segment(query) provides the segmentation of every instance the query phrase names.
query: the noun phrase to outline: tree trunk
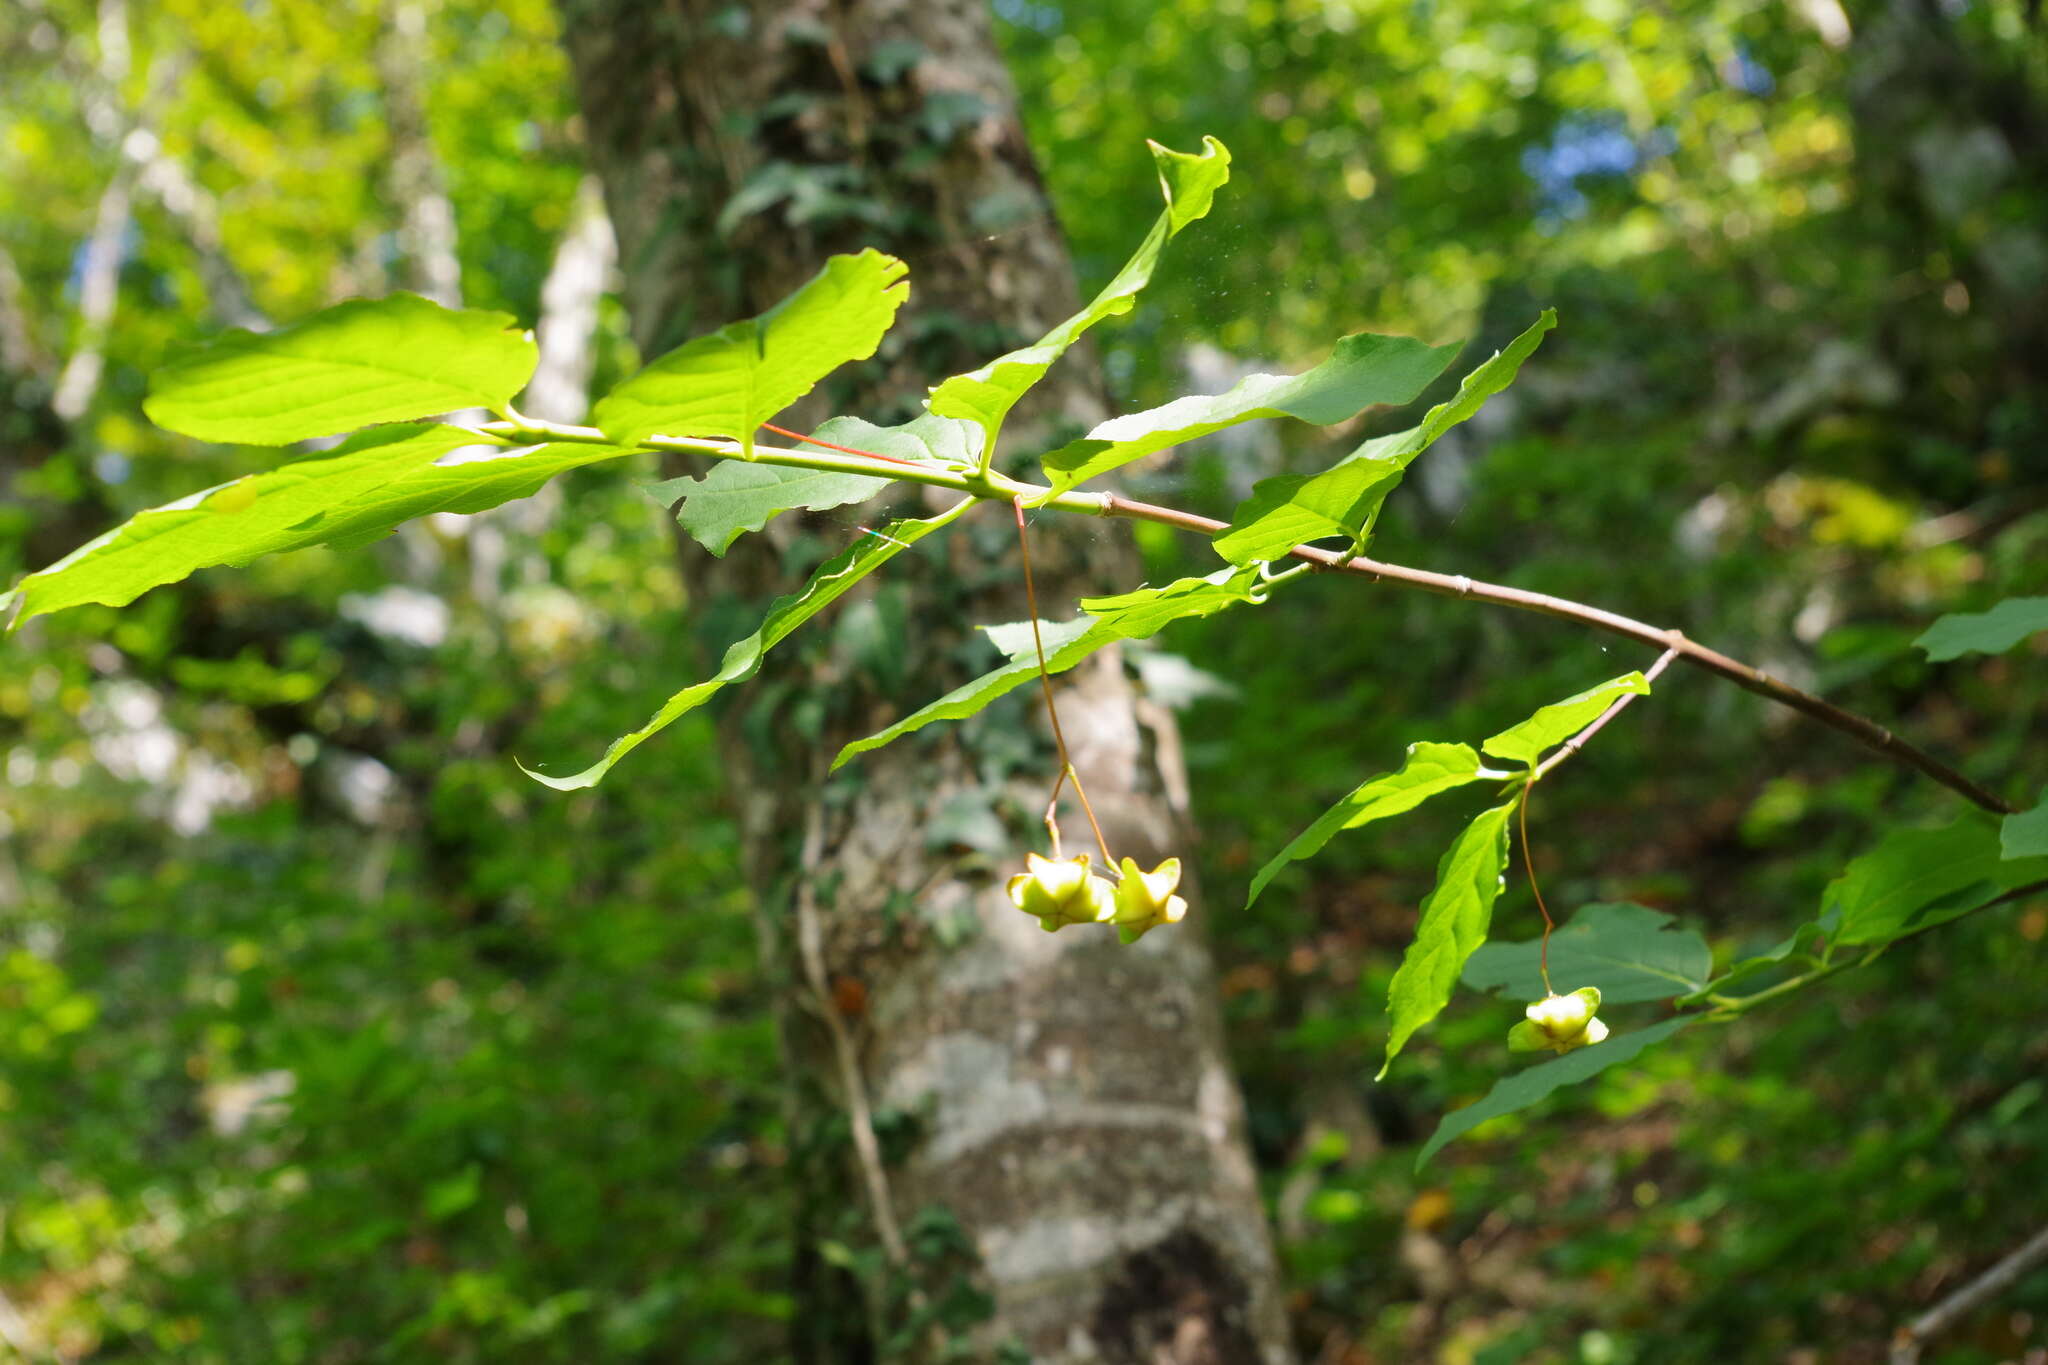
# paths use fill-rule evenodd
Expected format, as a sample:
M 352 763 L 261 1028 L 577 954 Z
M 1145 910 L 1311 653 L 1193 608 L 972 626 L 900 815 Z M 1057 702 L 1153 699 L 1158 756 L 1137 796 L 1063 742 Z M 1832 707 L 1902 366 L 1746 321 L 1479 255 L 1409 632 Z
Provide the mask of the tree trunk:
M 1022 617 L 1014 528 L 1003 509 L 982 507 L 940 543 L 892 563 L 887 578 L 779 652 L 723 731 L 771 965 L 787 983 L 784 1031 L 794 1075 L 793 1158 L 805 1183 L 797 1244 L 797 1358 L 822 1361 L 913 1356 L 967 1343 L 974 1356 L 1070 1362 L 1286 1362 L 1292 1354 L 1197 913 L 1124 949 L 1106 930 L 1045 933 L 1007 903 L 1002 882 L 1044 838 L 1037 821 L 1055 765 L 1040 716 L 1022 704 L 890 746 L 830 779 L 824 765 L 841 740 L 866 733 L 987 665 L 966 645 L 969 623 Z M 626 303 L 646 355 L 768 306 L 814 272 L 829 252 L 874 244 L 910 262 L 912 300 L 876 359 L 788 423 L 848 411 L 882 423 L 908 418 L 927 384 L 1037 336 L 1076 307 L 1070 265 L 1014 113 L 1015 98 L 979 0 L 561 1 L 592 151 L 619 239 Z M 1061 694 L 1065 727 L 1114 849 L 1150 866 L 1183 839 L 1159 765 L 1158 713 L 1136 697 L 1118 656 L 1105 650 Z M 685 549 L 692 603 L 789 590 L 791 558 L 813 562 L 861 533 L 846 520 L 784 518 L 716 562 Z M 1135 559 L 1116 532 L 1067 533 L 1048 516 L 1033 533 L 1044 611 L 1064 617 L 1077 593 L 1135 585 Z M 1008 426 L 1028 440 L 1095 420 L 1103 408 L 1085 359 L 1072 360 Z M 854 1282 L 817 1254 L 820 1242 L 847 1242 L 852 1208 L 885 1269 Z M 650 697 L 682 681 L 648 678 Z

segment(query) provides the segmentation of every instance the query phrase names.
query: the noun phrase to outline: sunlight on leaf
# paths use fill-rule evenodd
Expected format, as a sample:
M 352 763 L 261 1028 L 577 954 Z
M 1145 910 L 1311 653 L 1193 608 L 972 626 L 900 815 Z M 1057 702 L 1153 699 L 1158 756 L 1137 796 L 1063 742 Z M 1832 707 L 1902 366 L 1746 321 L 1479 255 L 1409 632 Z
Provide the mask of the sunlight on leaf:
M 1515 804 L 1512 800 L 1478 815 L 1451 845 L 1438 865 L 1437 883 L 1422 904 L 1416 932 L 1389 987 L 1391 1029 L 1379 1077 L 1384 1077 L 1393 1059 L 1413 1033 L 1436 1016 L 1448 1002 L 1467 958 L 1485 941 L 1492 909 L 1501 891 L 1508 854 L 1507 822 Z
M 597 403 L 592 420 L 612 441 L 632 446 L 655 434 L 731 438 L 750 454 L 758 428 L 809 392 L 816 383 L 846 363 L 872 356 L 908 294 L 907 268 L 900 260 L 871 249 L 832 257 L 816 276 L 759 317 L 735 322 L 666 353 Z
M 243 566 L 266 554 L 319 545 L 350 548 L 370 543 L 408 520 L 436 512 L 472 513 L 532 494 L 559 472 L 633 453 L 615 446 L 558 444 L 444 465 L 435 461 L 477 440 L 474 433 L 450 426 L 394 425 L 366 430 L 327 452 L 236 480 L 139 514 L 44 570 L 27 576 L 13 592 L 0 597 L 0 615 L 15 601 L 21 605 L 17 621 L 89 602 L 123 606 L 151 588 L 181 580 L 198 569 L 219 565 Z
M 1256 901 L 1275 875 L 1291 862 L 1307 859 L 1321 850 L 1336 833 L 1411 810 L 1435 794 L 1470 783 L 1483 775 L 1479 755 L 1467 745 L 1423 742 L 1410 745 L 1402 768 L 1370 778 L 1329 808 L 1258 871 L 1252 880 L 1246 902 L 1247 908 Z
M 532 375 L 538 355 L 534 342 L 508 313 L 447 309 L 415 294 L 397 293 L 381 299 L 346 302 L 265 334 L 235 328 L 180 354 L 155 374 L 143 411 L 160 427 L 210 441 L 276 446 L 384 422 L 407 421 L 477 406 L 501 412 Z

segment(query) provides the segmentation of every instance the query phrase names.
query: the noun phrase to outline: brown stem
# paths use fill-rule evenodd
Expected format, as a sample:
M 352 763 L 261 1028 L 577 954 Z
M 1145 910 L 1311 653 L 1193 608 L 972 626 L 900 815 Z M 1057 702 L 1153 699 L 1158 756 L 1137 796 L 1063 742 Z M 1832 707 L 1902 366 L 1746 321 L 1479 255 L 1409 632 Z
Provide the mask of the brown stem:
M 1546 996 L 1555 996 L 1547 963 L 1548 948 L 1555 926 L 1540 889 L 1530 846 L 1527 823 L 1527 811 L 1530 794 L 1535 784 L 1534 775 L 1523 785 L 1518 803 L 1518 822 L 1526 875 L 1544 923 L 1539 952 L 1539 970 Z
M 1537 782 L 1574 753 L 1579 752 L 1588 741 L 1642 693 L 1625 693 L 1608 706 L 1591 722 L 1570 738 L 1553 754 L 1534 767 L 1522 789 L 1517 808 L 1525 870 L 1544 923 L 1539 956 L 1539 970 L 1547 994 L 1554 995 L 1547 963 L 1548 948 L 1555 926 L 1541 893 L 1530 847 L 1527 824 L 1527 811 L 1530 794 Z M 1654 681 L 1679 654 L 1676 649 L 1668 649 L 1644 675 L 1646 683 Z
M 1289 556 L 1327 569 L 1400 584 L 1424 591 L 1476 600 L 1565 619 L 1674 652 L 1692 665 L 1722 677 L 1751 692 L 1798 711 L 1935 780 L 1987 811 L 2009 815 L 2017 808 L 1928 753 L 1897 737 L 1889 729 L 1688 638 L 1675 629 L 1663 629 L 1596 607 L 1532 591 L 1305 546 L 1295 546 Z M 1151 521 L 1209 536 L 1228 528 L 1226 523 L 1184 511 L 1137 501 L 1114 493 L 1105 495 L 1104 515 Z
M 1027 604 L 1039 676 L 1050 726 L 1055 740 L 1061 768 L 1060 778 L 1056 780 L 1047 814 L 1047 825 L 1055 842 L 1054 857 L 1059 856 L 1054 815 L 1061 783 L 1070 777 L 1101 854 L 1105 871 L 1114 875 L 1115 866 L 1104 835 L 1071 757 L 1060 724 L 1043 644 L 1022 497 L 1012 499 L 1027 597 Z

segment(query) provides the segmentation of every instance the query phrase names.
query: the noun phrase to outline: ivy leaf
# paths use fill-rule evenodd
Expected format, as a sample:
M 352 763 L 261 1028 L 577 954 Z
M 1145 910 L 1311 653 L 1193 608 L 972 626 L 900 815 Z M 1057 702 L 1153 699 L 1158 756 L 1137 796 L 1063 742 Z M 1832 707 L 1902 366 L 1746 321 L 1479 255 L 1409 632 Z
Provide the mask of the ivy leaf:
M 1503 349 L 1467 375 L 1453 398 L 1432 408 L 1417 427 L 1367 441 L 1329 469 L 1313 474 L 1283 475 L 1261 481 L 1232 515 L 1232 525 L 1215 536 L 1214 548 L 1227 561 L 1240 564 L 1277 559 L 1297 545 L 1340 535 L 1362 548 L 1387 497 L 1400 482 L 1408 465 L 1450 428 L 1478 413 L 1487 399 L 1507 386 L 1556 321 L 1555 310 L 1545 310 L 1539 319 Z
M 1640 671 L 1634 671 L 1597 685 L 1560 702 L 1544 706 L 1522 722 L 1486 740 L 1481 748 L 1489 755 L 1534 766 L 1544 751 L 1576 734 L 1623 695 L 1647 695 L 1651 688 Z
M 635 446 L 654 434 L 730 438 L 750 457 L 756 430 L 844 363 L 872 356 L 908 294 L 907 267 L 897 259 L 871 249 L 832 257 L 816 276 L 759 317 L 739 321 L 676 348 L 616 388 L 594 408 L 593 421 L 616 443 Z
M 1457 838 L 1439 862 L 1437 883 L 1422 904 L 1417 930 L 1389 987 L 1391 1026 L 1385 1061 L 1376 1078 L 1384 1077 L 1395 1055 L 1415 1031 L 1435 1017 L 1449 1000 L 1467 958 L 1485 941 L 1492 908 L 1501 890 L 1508 856 L 1507 821 L 1515 803 L 1511 800 L 1476 817 Z
M 975 422 L 985 434 L 984 449 L 993 449 L 999 428 L 1011 409 L 1085 331 L 1107 318 L 1127 312 L 1149 280 L 1166 243 L 1184 227 L 1209 213 L 1215 193 L 1228 179 L 1230 155 L 1217 139 L 1205 136 L 1200 154 L 1178 153 L 1149 141 L 1167 206 L 1124 269 L 1086 306 L 1032 345 L 1000 357 L 970 373 L 949 378 L 932 389 L 927 405 L 934 414 Z
M 1580 1083 L 1615 1065 L 1630 1061 L 1652 1046 L 1659 1044 L 1694 1022 L 1690 1016 L 1678 1016 L 1629 1034 L 1615 1037 L 1504 1077 L 1481 1099 L 1447 1115 L 1417 1155 L 1417 1171 L 1444 1146 L 1488 1120 L 1529 1108 L 1564 1086 Z
M 1908 933 L 1957 918 L 2048 874 L 2048 858 L 2002 859 L 1998 825 L 1982 813 L 1971 812 L 1945 828 L 1897 830 L 1885 837 L 1875 849 L 1852 862 L 1824 891 L 1823 906 L 1840 914 L 1837 942 L 1844 945 L 1887 943 Z
M 968 498 L 931 518 L 895 520 L 876 536 L 866 536 L 822 565 L 800 591 L 775 601 L 757 631 L 730 646 L 714 676 L 675 693 L 644 726 L 614 741 L 599 761 L 580 772 L 561 777 L 548 776 L 521 765 L 526 774 L 557 790 L 574 790 L 594 786 L 631 750 L 732 683 L 754 677 L 768 651 L 882 565 L 919 540 L 951 523 L 977 500 Z
M 2048 856 L 2048 795 L 2031 811 L 2009 815 L 2004 818 L 2001 828 L 2001 857 L 2006 860 Z
M 2034 633 L 2048 628 L 2048 596 L 2006 599 L 1985 612 L 1948 614 L 1939 618 L 1913 642 L 1926 653 L 1931 661 L 1948 661 L 1969 653 L 1997 654 L 2009 650 Z
M 1048 674 L 1070 670 L 1097 650 L 1119 641 L 1149 637 L 1173 621 L 1214 614 L 1242 602 L 1263 600 L 1264 578 L 1255 570 L 1224 570 L 1206 577 L 1182 579 L 1159 588 L 1142 588 L 1119 596 L 1083 600 L 1084 615 L 1066 623 L 1041 622 Z M 1010 661 L 969 682 L 872 735 L 845 745 L 833 761 L 834 770 L 856 757 L 938 721 L 962 719 L 974 715 L 1000 697 L 1035 678 L 1038 668 L 1028 621 L 983 628 Z
M 1584 906 L 1551 937 L 1548 953 L 1551 977 L 1565 993 L 1586 985 L 1598 988 L 1602 1003 L 1611 1005 L 1668 999 L 1703 989 L 1712 973 L 1712 951 L 1703 937 L 1660 912 L 1633 903 L 1597 903 Z M 1468 959 L 1461 978 L 1466 987 L 1482 991 L 1498 989 L 1509 998 L 1533 1002 L 1546 994 L 1540 967 L 1542 948 L 1540 939 L 1526 942 L 1484 944 Z
M 1483 774 L 1479 756 L 1469 745 L 1421 742 L 1409 746 L 1402 768 L 1367 779 L 1323 813 L 1260 869 L 1252 880 L 1246 904 L 1249 909 L 1276 874 L 1292 861 L 1304 860 L 1319 852 L 1336 833 L 1411 810 L 1432 796 L 1479 779 Z
M 538 354 L 535 344 L 508 313 L 447 309 L 413 293 L 397 293 L 381 299 L 346 302 L 265 334 L 236 328 L 180 353 L 154 375 L 144 411 L 164 429 L 211 441 L 273 446 L 334 434 L 376 423 L 411 420 L 476 406 L 502 411 L 533 374 Z
M 1411 403 L 1451 360 L 1459 346 L 1430 347 L 1412 338 L 1360 333 L 1341 338 L 1328 359 L 1299 376 L 1257 374 L 1246 377 L 1224 394 L 1189 396 L 1147 411 L 1121 416 L 1095 426 L 1085 437 L 1044 455 L 1042 463 L 1052 488 L 1039 503 L 1089 479 L 1156 452 L 1248 420 L 1290 417 L 1324 426 L 1343 421 L 1372 405 Z
M 616 446 L 560 444 L 450 464 L 435 463 L 461 447 L 476 445 L 475 433 L 446 425 L 377 426 L 315 456 L 225 483 L 139 514 L 47 568 L 26 577 L 14 591 L 0 597 L 0 614 L 18 602 L 17 624 L 32 617 L 89 602 L 121 607 L 151 588 L 181 580 L 198 569 L 220 565 L 241 567 L 264 555 L 318 545 L 347 548 L 370 543 L 406 520 L 435 512 L 475 512 L 530 494 L 559 472 L 632 453 Z

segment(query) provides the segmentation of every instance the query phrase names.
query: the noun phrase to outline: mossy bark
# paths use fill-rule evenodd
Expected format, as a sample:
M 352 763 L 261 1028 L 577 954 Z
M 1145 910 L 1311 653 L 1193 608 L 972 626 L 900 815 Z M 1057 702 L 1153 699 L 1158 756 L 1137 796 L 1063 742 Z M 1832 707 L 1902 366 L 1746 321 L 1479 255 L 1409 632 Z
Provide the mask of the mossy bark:
M 974 1359 L 1008 1348 L 1043 1362 L 1282 1362 L 1291 1358 L 1276 1276 L 1199 918 L 1123 949 L 1107 930 L 1046 934 L 1007 903 L 1001 882 L 1045 836 L 1037 821 L 1055 765 L 1041 718 L 1022 693 L 975 725 L 938 727 L 826 777 L 833 751 L 990 663 L 972 647 L 970 622 L 1021 618 L 1014 529 L 1004 508 L 978 508 L 934 549 L 920 549 L 778 656 L 723 724 L 771 965 L 788 984 L 784 1021 L 796 1090 L 793 1151 L 806 1190 L 798 1235 L 796 1356 L 817 1361 L 913 1356 L 966 1340 Z M 592 152 L 616 227 L 633 330 L 648 355 L 772 304 L 836 251 L 874 244 L 910 262 L 912 300 L 884 348 L 792 421 L 849 411 L 882 422 L 911 416 L 927 384 L 1037 336 L 1077 306 L 1066 251 L 1014 113 L 1015 96 L 979 0 L 562 1 Z M 1150 866 L 1186 839 L 1158 763 L 1160 711 L 1142 704 L 1114 651 L 1105 651 L 1062 687 L 1064 725 L 1113 847 Z M 717 561 L 684 547 L 693 604 L 764 597 L 860 532 L 852 520 L 786 517 Z M 1135 584 L 1137 565 L 1120 529 L 1041 515 L 1033 530 L 1043 611 L 1064 617 L 1077 594 Z M 1021 449 L 1097 419 L 1104 409 L 1086 355 L 1072 356 L 1005 433 Z M 854 1286 L 817 1252 L 852 1208 L 891 1268 Z

